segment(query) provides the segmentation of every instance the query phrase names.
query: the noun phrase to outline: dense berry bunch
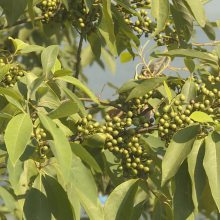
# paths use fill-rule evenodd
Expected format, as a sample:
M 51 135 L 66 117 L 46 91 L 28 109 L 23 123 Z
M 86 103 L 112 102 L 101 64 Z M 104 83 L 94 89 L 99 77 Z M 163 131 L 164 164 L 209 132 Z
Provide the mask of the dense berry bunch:
M 193 123 L 195 123 L 191 120 L 189 116 L 191 115 L 193 109 L 191 105 L 186 103 L 185 101 L 186 99 L 185 95 L 181 94 L 180 93 L 173 101 L 170 105 L 165 105 L 162 110 L 162 113 L 159 120 L 158 127 L 159 134 L 161 138 L 161 139 L 165 140 L 168 144 L 170 140 L 176 131 Z
M 36 152 L 40 159 L 46 159 L 47 157 L 48 152 L 49 154 L 49 147 L 46 140 L 47 135 L 42 127 L 41 129 L 39 125 L 38 127 L 34 128 L 34 130 L 32 134 L 32 137 L 36 139 L 38 143 L 38 148 L 37 146 Z
M 78 134 L 78 138 L 88 136 L 86 135 L 90 135 L 95 134 L 99 132 L 100 126 L 98 122 L 94 121 L 92 116 L 93 115 L 89 114 L 87 116 L 83 118 L 79 121 L 77 126 Z
M 126 114 L 125 111 L 121 117 L 116 116 L 111 118 L 108 114 L 105 118 L 107 122 L 101 128 L 106 135 L 106 148 L 113 153 L 119 160 L 120 164 L 118 170 L 123 172 L 124 177 L 134 177 L 145 178 L 149 175 L 150 169 L 150 165 L 152 161 L 148 152 L 142 145 L 140 140 L 141 134 L 138 133 L 138 127 L 133 124 L 135 124 L 132 111 L 128 111 Z M 150 125 L 145 122 L 145 125 Z
M 64 10 L 64 7 L 61 1 L 59 0 L 42 0 L 37 6 L 41 9 L 43 18 L 42 21 L 43 22 L 47 23 L 48 22 L 51 20 L 52 20 L 62 14 Z
M 13 87 L 17 81 L 18 81 L 24 76 L 25 72 L 22 67 L 18 64 L 11 64 L 7 72 L 4 76 L 0 83 L 1 84 L 3 85 L 1 86 L 8 87 Z M 0 67 L 2 67 L 6 65 L 8 63 L 2 58 L 0 58 Z
M 34 125 L 33 127 L 34 127 L 32 134 L 32 139 L 33 137 L 36 141 L 36 147 L 35 151 L 33 155 L 33 158 L 37 161 L 43 162 L 46 158 L 48 158 L 50 152 L 50 148 L 47 141 L 47 134 L 45 130 L 40 126 L 38 117 L 36 112 L 34 111 L 32 111 L 31 115 L 32 121 Z M 31 107 L 30 110 L 33 110 Z
M 85 4 L 84 1 L 80 1 L 76 3 L 74 3 L 69 7 L 71 8 L 69 14 L 68 18 L 72 23 L 73 26 L 77 29 L 85 33 L 88 33 L 94 29 L 98 24 L 100 19 L 101 13 L 101 5 L 100 7 L 101 1 L 99 0 L 95 0 L 89 10 L 87 9 Z
M 210 75 L 208 77 L 207 75 L 200 78 L 194 77 L 191 79 L 196 88 L 196 94 L 195 98 L 190 100 L 186 103 L 186 97 L 182 94 L 177 95 L 172 101 L 169 105 L 164 105 L 160 111 L 161 112 L 157 112 L 158 120 L 158 129 L 160 137 L 165 140 L 168 145 L 170 140 L 173 137 L 174 133 L 180 129 L 185 127 L 193 123 L 197 123 L 197 120 L 193 120 L 192 113 L 195 112 L 200 112 L 204 113 L 213 119 L 207 122 L 205 118 L 204 121 L 205 122 L 199 121 L 200 125 L 200 132 L 199 136 L 206 136 L 209 132 L 213 130 L 214 124 L 218 124 L 220 121 L 220 93 L 218 89 L 220 85 L 220 76 L 215 77 Z M 181 87 L 180 90 L 175 92 L 181 92 Z
M 165 28 L 164 33 L 158 34 L 160 35 L 155 36 L 155 41 L 156 41 L 158 46 L 160 46 L 167 45 L 167 46 L 171 45 L 175 43 L 177 44 L 179 42 L 179 38 L 176 31 L 175 27 L 173 27 L 169 24 L 171 23 L 167 23 L 167 24 Z

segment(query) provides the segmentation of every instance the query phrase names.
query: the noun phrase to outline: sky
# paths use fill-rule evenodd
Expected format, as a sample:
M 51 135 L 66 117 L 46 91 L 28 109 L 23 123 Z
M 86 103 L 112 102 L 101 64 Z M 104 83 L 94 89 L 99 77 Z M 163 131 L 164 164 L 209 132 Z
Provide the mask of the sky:
M 140 60 L 136 59 L 135 60 L 128 63 L 121 64 L 119 59 L 117 59 L 116 64 L 116 71 L 117 72 L 113 73 L 107 68 L 104 70 L 100 68 L 96 63 L 92 67 L 90 66 L 84 69 L 84 73 L 88 78 L 88 85 L 91 90 L 102 99 L 114 99 L 114 95 L 115 91 L 107 86 L 108 81 L 109 82 L 119 87 L 125 82 L 132 78 L 133 77 L 135 72 L 135 68 L 139 61 Z M 220 19 L 220 0 L 211 0 L 210 2 L 205 5 L 206 10 L 206 14 L 208 18 L 210 21 L 214 21 L 218 19 Z M 199 31 L 197 37 L 192 41 L 199 42 L 208 42 L 210 41 L 205 35 L 202 31 Z M 220 40 L 220 31 L 218 31 L 217 35 L 216 40 Z M 146 39 L 144 39 L 145 40 L 141 40 L 143 45 L 146 41 Z M 181 64 L 181 63 L 177 61 L 176 64 L 182 65 Z

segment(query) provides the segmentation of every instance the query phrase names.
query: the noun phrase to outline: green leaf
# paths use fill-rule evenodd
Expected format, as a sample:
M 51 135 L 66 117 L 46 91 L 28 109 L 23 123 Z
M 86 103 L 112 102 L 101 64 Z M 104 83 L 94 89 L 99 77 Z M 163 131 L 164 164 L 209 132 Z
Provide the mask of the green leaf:
M 184 0 L 186 1 L 194 16 L 197 21 L 201 27 L 204 27 L 206 24 L 206 20 L 205 11 L 202 3 L 201 0 Z
M 87 113 L 84 106 L 77 96 L 68 89 L 64 87 L 62 87 L 62 88 L 64 92 L 70 100 L 71 100 L 76 103 L 77 103 L 78 109 L 79 107 L 79 112 L 84 116 L 88 115 L 87 114 Z
M 105 204 L 104 209 L 104 219 L 107 220 L 123 220 L 121 219 L 131 220 L 134 202 L 134 198 L 137 191 L 138 185 L 138 180 L 132 179 L 121 184 L 114 189 L 111 193 L 108 199 Z
M 158 55 L 168 56 L 181 57 L 186 57 L 197 58 L 202 60 L 209 61 L 209 62 L 217 64 L 218 62 L 218 58 L 217 56 L 207 52 L 201 52 L 197 50 L 189 49 L 175 49 Z
M 74 142 L 72 143 L 71 144 L 72 150 L 74 153 L 76 155 L 85 163 L 90 167 L 94 169 L 97 172 L 102 173 L 102 171 L 99 165 L 90 153 L 81 145 Z
M 175 26 L 177 32 L 179 37 L 183 37 L 185 41 L 189 41 L 193 33 L 193 20 L 194 20 L 192 16 L 189 12 L 187 7 L 182 0 L 173 0 L 173 5 L 171 5 L 171 11 L 173 18 Z
M 14 212 L 16 208 L 16 202 L 14 198 L 4 187 L 0 186 L 0 197 L 3 201 L 5 205 L 10 212 Z
M 201 199 L 202 194 L 204 190 L 206 182 L 206 175 L 203 167 L 204 147 L 204 139 L 197 139 L 199 140 L 195 140 L 191 151 L 187 158 L 188 166 L 188 170 L 191 178 L 192 188 L 192 197 L 196 213 L 197 212 L 198 212 L 199 207 L 199 203 Z
M 143 141 L 143 143 L 148 145 L 152 150 L 157 151 L 159 148 L 164 149 L 165 149 L 165 143 L 159 138 L 150 134 L 142 136 L 141 137 L 141 141 Z
M 157 26 L 155 32 L 153 34 L 154 36 L 160 33 L 164 28 L 169 18 L 169 13 L 170 9 L 169 4 L 169 0 L 153 0 L 151 6 L 152 4 L 152 13 L 153 17 L 157 20 Z
M 6 144 L 7 152 L 8 150 L 9 157 L 13 165 L 15 165 L 15 164 L 23 153 L 27 145 L 30 140 L 32 132 L 32 122 L 29 116 L 30 115 L 23 113 L 25 114 L 20 114 L 11 119 L 6 128 L 5 133 L 4 139 Z
M 181 94 L 184 94 L 186 99 L 185 102 L 188 103 L 196 97 L 196 91 L 197 91 L 196 87 L 195 82 L 193 82 L 191 78 L 189 79 L 188 79 L 185 83 L 182 88 Z
M 212 195 L 217 206 L 219 211 L 220 211 L 220 199 L 219 194 L 220 196 L 220 190 L 219 186 L 220 182 L 220 134 L 216 132 L 212 132 L 206 137 L 205 142 L 205 154 L 203 162 L 204 167 L 206 174 L 208 178 L 209 183 Z
M 56 79 L 64 81 L 69 83 L 75 86 L 80 89 L 91 98 L 94 102 L 99 103 L 99 101 L 97 97 L 83 84 L 77 79 L 73 77 L 69 76 L 65 76 L 61 77 L 57 77 Z
M 216 38 L 215 30 L 212 25 L 211 22 L 206 22 L 206 24 L 204 28 L 203 26 L 203 30 L 206 34 L 210 40 L 215 40 Z
M 106 137 L 106 135 L 102 133 L 96 133 L 98 134 L 91 135 L 84 139 L 83 143 L 82 144 L 82 145 L 87 146 L 91 148 L 103 148 L 105 143 Z
M 24 112 L 23 106 L 22 105 L 24 102 L 24 100 L 22 96 L 16 91 L 10 88 L 4 88 L 0 87 L 0 95 L 4 95 L 5 97 L 8 101 L 9 102 L 17 108 L 22 112 Z
M 164 77 L 159 77 L 160 78 L 143 79 L 145 80 L 138 81 L 138 85 L 133 88 L 126 100 L 127 101 L 128 101 L 133 98 L 136 98 L 142 96 L 146 94 L 151 90 L 158 87 L 166 78 Z
M 0 81 L 2 81 L 2 80 L 8 72 L 11 66 L 11 64 L 7 64 L 3 66 L 0 66 Z
M 27 194 L 27 198 L 25 199 L 24 206 L 24 215 L 26 220 L 41 220 L 39 219 L 46 220 L 51 220 L 51 212 L 49 208 L 49 202 L 47 198 L 42 192 L 35 188 L 31 188 L 31 189 Z
M 34 10 L 33 0 L 27 0 L 28 8 L 28 12 L 31 19 L 33 25 L 35 15 Z
M 107 44 L 110 51 L 113 55 L 117 55 L 115 42 L 114 25 L 112 18 L 111 7 L 111 0 L 103 0 L 102 3 L 103 6 L 102 11 L 102 18 L 101 22 L 99 26 L 99 30 L 101 34 L 105 40 L 106 44 Z
M 198 111 L 194 111 L 189 117 L 193 120 L 197 122 L 205 123 L 206 122 L 213 122 L 213 120 L 211 116 L 204 112 Z
M 116 68 L 116 64 L 114 56 L 113 56 L 104 48 L 101 49 L 101 54 L 104 61 L 111 71 L 113 73 L 115 73 Z
M 195 64 L 192 59 L 188 58 L 186 58 L 185 57 L 184 62 L 187 68 L 190 72 L 191 73 L 193 73 L 195 69 Z
M 66 219 L 71 220 L 75 220 L 74 215 L 70 202 L 69 202 L 67 194 L 57 180 L 47 175 L 45 175 L 42 179 L 43 185 L 45 189 L 49 206 L 56 220 L 62 220 Z
M 72 75 L 72 71 L 71 70 L 67 70 L 66 69 L 62 70 L 58 70 L 54 72 L 54 77 L 60 77 L 68 75 Z
M 15 53 L 24 48 L 30 46 L 28 44 L 19 39 L 14 39 L 11 37 L 7 38 L 12 41 L 13 44 L 15 49 Z
M 8 159 L 7 166 L 8 175 L 8 179 L 15 193 L 16 194 L 20 193 L 20 178 L 22 174 L 24 168 L 23 166 L 23 162 L 22 162 L 19 160 L 17 161 L 15 165 L 13 165 L 11 161 L 9 160 L 11 159 Z
M 59 165 L 63 175 L 65 182 L 69 182 L 68 181 L 70 177 L 71 169 L 72 153 L 70 145 L 67 139 L 63 133 L 49 117 L 40 113 L 38 114 L 41 122 L 46 130 L 52 135 L 54 142 L 54 144 L 51 144 L 51 149 L 53 153 L 57 159 Z
M 193 212 L 194 208 L 192 200 L 192 188 L 190 180 L 190 177 L 188 173 L 187 166 L 187 162 L 183 163 L 176 175 L 174 179 L 175 179 L 175 191 L 173 200 L 174 214 L 174 219 L 183 220 L 187 220 Z
M 12 42 L 14 46 L 15 50 L 15 53 L 25 54 L 26 53 L 37 52 L 41 52 L 44 48 L 44 47 L 37 45 L 31 45 L 26 43 L 19 39 L 15 39 L 11 37 L 8 38 L 12 41 Z
M 215 124 L 214 129 L 215 127 L 215 131 L 220 131 L 220 124 L 218 123 L 219 124 Z
M 68 11 L 69 9 L 69 7 L 68 0 L 62 0 L 62 1 L 65 6 Z
M 61 68 L 61 64 L 59 60 L 59 59 L 56 58 L 55 64 L 54 65 L 51 71 L 53 74 L 57 71 L 61 70 L 62 66 Z
M 165 80 L 164 82 L 164 86 L 169 102 L 170 103 L 171 103 L 173 96 L 172 98 L 172 93 L 169 87 L 166 82 Z
M 175 175 L 179 168 L 190 152 L 194 142 L 196 138 L 196 136 L 199 130 L 199 125 L 196 124 L 185 128 L 178 131 L 174 135 L 168 147 L 162 162 L 162 185 L 163 185 L 171 178 Z
M 94 180 L 93 176 L 91 173 L 83 164 L 78 158 L 75 158 L 72 162 L 71 184 L 67 190 L 67 193 L 75 192 L 76 195 L 88 215 L 90 220 L 102 220 L 104 219 L 103 214 L 103 210 L 101 206 L 100 202 L 98 199 L 98 194 L 96 184 Z
M 132 60 L 133 58 L 133 57 L 129 52 L 125 51 L 126 52 L 122 52 L 120 56 L 120 62 L 122 63 L 126 63 Z
M 69 116 L 73 114 L 78 112 L 79 109 L 78 108 L 77 103 L 76 103 L 72 101 L 68 100 L 64 102 L 62 102 L 62 103 L 58 108 L 52 111 L 48 114 L 49 117 L 53 119 L 58 118 L 68 117 Z
M 59 47 L 56 45 L 52 45 L 50 46 L 49 46 L 42 51 L 41 57 L 41 61 L 43 69 L 43 70 L 46 75 L 47 76 L 54 66 L 57 59 L 57 58 L 59 51 Z
M 25 0 L 19 0 L 19 5 L 17 0 L 1 0 L 0 3 L 0 5 L 3 9 L 4 13 L 6 16 L 7 21 L 9 26 L 13 25 L 24 12 L 27 5 L 27 1 Z
M 123 93 L 133 89 L 134 88 L 138 85 L 139 85 L 140 82 L 133 80 L 131 80 L 125 83 L 118 89 L 118 93 Z
M 88 38 L 89 43 L 91 47 L 93 54 L 98 58 L 100 57 L 101 53 L 101 40 L 98 34 L 99 33 L 97 33 L 93 31 L 89 33 L 87 38 Z

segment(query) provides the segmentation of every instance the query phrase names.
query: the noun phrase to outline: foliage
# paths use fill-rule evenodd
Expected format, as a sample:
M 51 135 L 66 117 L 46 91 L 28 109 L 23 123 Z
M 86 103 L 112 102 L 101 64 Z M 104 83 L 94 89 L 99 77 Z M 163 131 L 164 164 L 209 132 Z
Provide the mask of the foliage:
M 220 142 L 220 77 L 219 73 L 220 49 L 217 41 L 202 44 L 191 41 L 197 23 L 210 40 L 215 40 L 215 32 L 220 22 L 209 22 L 205 14 L 204 5 L 206 1 L 194 0 L 156 0 L 152 1 L 122 0 L 1 0 L 0 5 L 0 132 L 0 170 L 1 174 L 0 193 L 1 200 L 0 218 L 5 220 L 8 215 L 27 220 L 39 219 L 80 220 L 82 207 L 90 220 L 115 220 L 134 219 L 176 220 L 193 219 L 199 214 L 207 218 L 219 215 L 220 208 L 219 183 L 219 169 L 220 157 L 218 153 Z M 83 72 L 83 68 L 96 62 L 103 68 L 107 65 L 114 69 L 115 57 L 120 57 L 122 63 L 130 61 L 135 58 L 140 58 L 142 62 L 137 65 L 135 77 L 123 85 L 116 91 L 118 95 L 115 100 L 100 100 L 86 85 L 87 80 Z M 171 66 L 175 57 L 181 57 L 186 65 L 182 68 Z M 153 51 L 149 51 L 148 63 L 145 54 L 150 40 L 153 45 Z M 99 199 L 99 195 L 108 195 L 107 200 L 103 206 Z M 214 46 L 214 50 L 208 50 L 206 46 Z M 174 77 L 169 72 L 173 70 L 177 72 Z M 184 71 L 188 72 L 184 77 L 180 74 Z M 148 38 L 144 46 L 139 45 Z M 138 66 L 142 68 L 139 73 Z

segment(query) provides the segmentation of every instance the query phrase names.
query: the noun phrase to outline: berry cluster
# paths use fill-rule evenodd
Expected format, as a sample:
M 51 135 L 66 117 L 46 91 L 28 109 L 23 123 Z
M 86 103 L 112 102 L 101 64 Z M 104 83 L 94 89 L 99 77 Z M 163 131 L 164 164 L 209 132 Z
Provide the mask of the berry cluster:
M 91 135 L 99 132 L 100 126 L 98 122 L 94 121 L 92 116 L 93 115 L 89 114 L 88 115 L 80 120 L 77 125 L 78 134 L 78 138 L 88 136 L 86 135 Z
M 34 128 L 32 134 L 32 138 L 34 138 L 37 142 L 37 147 L 34 153 L 33 158 L 37 161 L 43 162 L 47 157 L 48 159 L 48 155 L 50 151 L 50 150 L 49 146 L 47 142 L 47 135 L 45 131 L 38 123 L 38 117 L 35 111 L 31 115 L 32 120 L 34 124 Z
M 72 24 L 76 29 L 82 31 L 80 32 L 88 33 L 96 28 L 99 22 L 101 15 L 101 7 L 100 5 L 101 1 L 99 0 L 95 0 L 92 5 L 92 6 L 89 11 L 86 8 L 84 1 L 80 1 L 72 5 L 69 13 L 68 18 L 72 23 Z
M 125 177 L 129 177 L 133 178 L 137 177 L 141 178 L 145 178 L 148 176 L 151 169 L 151 165 L 152 161 L 150 155 L 146 149 L 142 145 L 140 140 L 141 134 L 138 133 L 138 127 L 134 125 L 135 123 L 135 118 L 131 110 L 126 113 L 124 112 L 121 117 L 116 116 L 112 118 L 107 114 L 105 118 L 106 122 L 101 128 L 106 135 L 106 148 L 110 151 L 119 159 L 120 163 L 119 168 L 118 166 L 118 171 L 122 172 Z M 145 124 L 150 125 L 145 122 Z
M 32 134 L 32 137 L 36 139 L 38 143 L 38 149 L 37 147 L 36 151 L 38 154 L 40 158 L 40 159 L 44 159 L 47 158 L 47 155 L 49 151 L 49 147 L 46 143 L 46 140 L 45 139 L 47 135 L 46 134 L 43 128 L 41 128 L 38 126 L 39 127 L 35 128 Z
M 201 130 L 199 136 L 206 136 L 213 128 L 214 123 L 219 123 L 220 119 L 220 106 L 219 108 L 220 100 L 220 93 L 218 89 L 220 85 L 220 77 L 218 76 L 215 77 L 211 75 L 208 76 L 204 76 L 200 78 L 193 77 L 192 80 L 194 82 L 197 89 L 197 93 L 196 97 L 188 102 L 185 101 L 186 97 L 182 94 L 177 95 L 173 100 L 171 104 L 163 106 L 163 108 L 159 111 L 161 112 L 157 112 L 156 116 L 158 116 L 158 129 L 161 139 L 165 140 L 168 145 L 170 140 L 176 131 L 198 121 L 193 120 L 190 116 L 193 112 L 197 111 L 205 113 L 213 118 L 213 122 L 208 122 L 200 123 Z
M 171 44 L 177 43 L 179 42 L 179 38 L 175 29 L 175 27 L 171 27 L 170 23 L 168 23 L 164 31 L 164 34 L 160 34 L 156 36 L 155 37 L 155 41 L 156 41 L 158 46 L 169 45 L 173 45 Z
M 64 7 L 61 1 L 59 0 L 42 0 L 37 6 L 41 9 L 43 18 L 42 21 L 42 22 L 47 23 L 51 20 L 56 19 L 54 18 L 59 17 L 59 15 L 61 15 L 64 10 Z
M 13 87 L 17 81 L 18 81 L 24 76 L 25 72 L 22 67 L 18 64 L 13 64 L 9 69 L 8 71 L 3 78 L 0 83 L 1 84 L 3 85 L 1 86 L 8 87 Z M 6 65 L 8 63 L 2 58 L 0 58 L 0 67 L 2 67 Z
M 165 105 L 162 110 L 162 113 L 159 120 L 158 127 L 159 135 L 163 141 L 164 139 L 168 145 L 170 140 L 176 131 L 193 123 L 195 123 L 191 120 L 189 116 L 191 115 L 193 109 L 191 105 L 184 102 L 186 98 L 184 94 L 179 94 L 173 101 L 171 105 Z M 156 115 L 160 115 L 159 113 Z
M 124 12 L 124 18 L 126 23 L 140 36 L 144 33 L 147 38 L 148 34 L 153 32 L 155 28 L 155 23 L 152 23 L 152 21 L 150 17 L 148 17 L 148 11 L 144 9 L 142 9 L 138 11 L 139 16 L 135 18 L 131 18 L 133 17 L 132 14 Z

